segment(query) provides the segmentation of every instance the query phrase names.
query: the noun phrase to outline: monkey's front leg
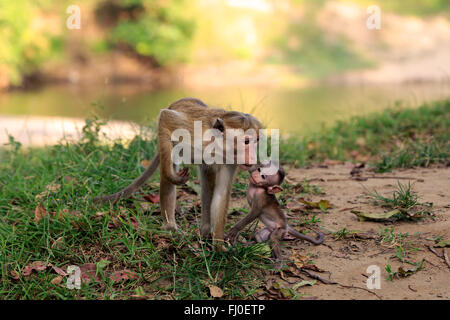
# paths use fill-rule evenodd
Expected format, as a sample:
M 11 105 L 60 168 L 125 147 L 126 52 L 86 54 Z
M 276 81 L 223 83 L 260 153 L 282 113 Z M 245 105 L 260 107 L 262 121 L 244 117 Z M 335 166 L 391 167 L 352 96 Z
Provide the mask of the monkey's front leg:
M 213 191 L 215 187 L 215 181 L 216 175 L 213 167 L 202 165 L 199 168 L 199 174 L 201 182 L 201 222 L 200 233 L 202 237 L 208 237 L 211 232 L 211 206 L 213 194 Z
M 256 199 L 256 201 L 253 201 L 253 205 L 252 205 L 250 213 L 232 227 L 229 231 L 227 235 L 227 238 L 232 244 L 235 243 L 239 234 L 245 227 L 251 223 L 261 215 L 262 211 L 262 207 L 259 205 L 260 203 L 259 199 Z
M 230 197 L 231 193 L 232 183 L 236 169 L 236 165 L 222 165 L 218 170 L 215 181 L 215 186 L 212 199 L 211 208 L 211 221 L 213 233 L 213 241 L 219 250 L 225 250 L 224 244 L 224 235 Z

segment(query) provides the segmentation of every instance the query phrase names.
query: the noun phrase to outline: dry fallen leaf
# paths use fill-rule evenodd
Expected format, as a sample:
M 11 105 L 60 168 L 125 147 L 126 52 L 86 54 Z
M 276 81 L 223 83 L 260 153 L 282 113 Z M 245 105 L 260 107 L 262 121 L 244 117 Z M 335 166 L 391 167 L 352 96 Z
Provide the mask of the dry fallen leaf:
M 65 182 L 68 183 L 72 182 L 76 183 L 77 181 L 74 177 L 70 176 L 65 176 L 64 179 Z
M 140 209 L 144 212 L 150 212 L 154 209 L 154 205 L 152 203 L 146 202 L 141 202 L 139 203 Z
M 35 199 L 39 201 L 40 200 L 41 200 L 47 196 L 52 192 L 53 193 L 57 192 L 60 190 L 61 186 L 62 185 L 54 183 L 46 186 L 44 191 L 37 195 L 36 195 Z
M 123 271 L 118 271 L 108 277 L 113 280 L 114 280 L 115 283 L 122 281 L 137 279 L 138 277 L 136 273 L 132 271 L 128 270 L 121 270 Z
M 10 273 L 13 279 L 17 280 L 19 279 L 19 275 L 15 270 L 11 270 Z
M 44 216 L 48 215 L 48 214 L 44 207 L 40 204 L 35 208 L 35 216 L 34 221 L 37 223 L 39 223 L 42 219 Z
M 22 275 L 25 276 L 29 276 L 32 272 L 34 270 L 38 271 L 42 271 L 46 269 L 47 268 L 47 264 L 45 262 L 41 261 L 35 261 L 30 264 L 31 265 L 26 266 L 22 272 Z
M 151 162 L 150 160 L 145 159 L 141 161 L 141 165 L 145 168 L 149 166 Z
M 42 271 L 46 270 L 47 267 L 51 267 L 56 273 L 62 276 L 67 276 L 67 273 L 62 269 L 50 263 L 46 263 L 42 261 L 35 261 L 30 264 L 31 265 L 26 266 L 22 272 L 22 275 L 27 276 L 29 276 L 32 272 L 34 270 L 38 271 Z
M 295 250 L 292 250 L 292 258 L 294 263 L 298 268 L 302 268 L 303 267 L 308 263 L 309 259 L 309 257 L 308 256 L 304 256 L 299 253 Z
M 208 288 L 209 286 L 210 293 L 212 297 L 217 298 L 221 298 L 223 295 L 224 294 L 222 289 L 218 287 L 213 285 L 209 285 Z
M 97 267 L 95 263 L 87 263 L 80 266 L 81 275 L 81 279 L 83 283 L 88 283 L 92 280 L 96 281 L 100 281 L 101 279 L 99 274 L 97 274 Z
M 108 223 L 108 227 L 111 228 L 117 228 L 121 226 L 122 224 L 119 218 L 117 217 L 112 217 L 111 219 L 112 221 Z
M 156 248 L 158 250 L 164 249 L 169 247 L 170 246 L 170 242 L 169 244 L 168 240 L 161 236 L 154 236 L 153 239 L 153 241 L 157 243 Z
M 51 284 L 56 285 L 62 284 L 61 283 L 63 279 L 63 277 L 59 275 L 60 276 L 57 276 L 51 280 Z
M 391 211 L 383 213 L 368 213 L 355 210 L 351 210 L 350 212 L 356 215 L 359 219 L 359 221 L 371 220 L 372 221 L 384 221 L 393 218 L 401 213 L 401 211 L 397 209 Z
M 125 222 L 127 221 L 135 228 L 139 227 L 139 223 L 135 217 L 130 215 L 126 210 L 122 210 L 122 211 L 119 216 L 112 216 L 111 218 L 112 222 L 109 222 L 108 225 L 109 228 L 118 228 L 123 225 L 122 220 Z
M 66 276 L 68 275 L 63 269 L 56 266 L 52 264 L 49 264 L 56 273 L 62 276 Z
M 332 204 L 330 204 L 328 200 L 323 200 L 323 199 L 318 202 L 314 202 L 306 201 L 305 199 L 301 198 L 298 200 L 308 207 L 314 209 L 321 209 L 322 211 L 326 211 L 327 209 L 332 208 Z
M 307 285 L 312 286 L 317 282 L 317 280 L 305 281 L 307 280 L 303 280 L 299 282 L 292 287 L 292 290 L 296 291 L 299 288 Z
M 150 202 L 155 204 L 160 202 L 160 196 L 158 195 L 148 194 L 144 196 L 144 200 L 145 199 Z
M 314 264 L 307 264 L 302 267 L 303 271 L 304 270 L 306 269 L 315 271 L 320 272 L 325 272 L 323 271 L 325 270 L 321 269 Z

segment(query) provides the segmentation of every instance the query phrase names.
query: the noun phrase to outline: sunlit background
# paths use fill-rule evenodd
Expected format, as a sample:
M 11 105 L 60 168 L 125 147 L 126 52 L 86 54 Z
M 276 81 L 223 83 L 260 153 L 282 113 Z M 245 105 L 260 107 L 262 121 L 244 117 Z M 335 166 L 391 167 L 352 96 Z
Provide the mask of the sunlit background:
M 341 119 L 376 111 L 397 104 L 414 107 L 423 102 L 447 98 L 450 94 L 450 0 L 313 1 L 299 0 L 87 0 L 80 1 L 52 0 L 0 0 L 0 143 L 7 141 L 8 132 L 24 143 L 50 143 L 65 133 L 73 132 L 83 118 L 94 111 L 107 118 L 136 123 L 145 123 L 154 119 L 161 108 L 184 96 L 196 96 L 211 105 L 252 112 L 271 128 L 280 128 L 284 134 L 305 134 Z M 370 30 L 365 23 L 371 14 L 366 11 L 371 4 L 381 8 L 381 29 Z M 66 9 L 75 3 L 81 10 L 81 29 L 69 29 L 66 23 L 71 14 Z M 128 127 L 122 122 L 118 135 Z

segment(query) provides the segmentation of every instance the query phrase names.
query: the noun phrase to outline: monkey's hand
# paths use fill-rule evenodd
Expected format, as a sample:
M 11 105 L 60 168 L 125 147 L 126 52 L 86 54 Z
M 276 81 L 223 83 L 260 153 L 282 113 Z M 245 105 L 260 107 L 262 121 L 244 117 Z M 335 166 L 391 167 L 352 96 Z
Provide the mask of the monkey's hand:
M 190 169 L 186 167 L 176 173 L 176 175 L 171 179 L 173 184 L 180 185 L 181 185 L 185 184 L 188 180 L 190 175 L 189 170 Z

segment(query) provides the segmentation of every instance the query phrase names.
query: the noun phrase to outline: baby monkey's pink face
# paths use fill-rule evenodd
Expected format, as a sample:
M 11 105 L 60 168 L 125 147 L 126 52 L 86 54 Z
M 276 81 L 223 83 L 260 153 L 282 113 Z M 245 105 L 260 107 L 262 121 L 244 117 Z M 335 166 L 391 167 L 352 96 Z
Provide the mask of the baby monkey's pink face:
M 282 191 L 280 184 L 282 183 L 282 177 L 278 169 L 275 174 L 267 174 L 267 172 L 272 172 L 275 170 L 269 170 L 271 164 L 267 165 L 260 165 L 255 169 L 251 171 L 250 176 L 250 183 L 256 187 L 263 188 L 269 193 L 274 193 Z

